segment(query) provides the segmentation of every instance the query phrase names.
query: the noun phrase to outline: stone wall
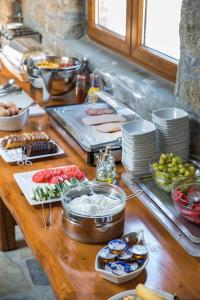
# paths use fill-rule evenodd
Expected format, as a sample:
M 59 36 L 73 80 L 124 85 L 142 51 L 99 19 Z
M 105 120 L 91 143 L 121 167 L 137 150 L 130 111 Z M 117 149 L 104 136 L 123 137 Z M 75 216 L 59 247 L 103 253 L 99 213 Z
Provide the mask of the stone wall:
M 22 0 L 22 7 L 24 18 L 25 24 L 41 33 L 43 37 L 43 43 L 47 46 L 53 48 L 53 50 L 59 54 L 60 50 L 60 43 L 67 40 L 73 39 L 77 39 L 83 36 L 85 32 L 85 0 L 33 0 Z
M 6 23 L 11 22 L 13 21 L 13 17 L 16 16 L 20 9 L 21 3 L 21 1 L 19 0 L 0 0 L 0 22 Z
M 183 101 L 184 104 L 191 107 L 195 111 L 200 112 L 200 49 L 200 0 L 183 0 L 182 7 L 181 19 L 180 30 L 180 48 L 181 52 L 180 59 L 179 70 L 177 80 L 177 90 L 180 101 Z

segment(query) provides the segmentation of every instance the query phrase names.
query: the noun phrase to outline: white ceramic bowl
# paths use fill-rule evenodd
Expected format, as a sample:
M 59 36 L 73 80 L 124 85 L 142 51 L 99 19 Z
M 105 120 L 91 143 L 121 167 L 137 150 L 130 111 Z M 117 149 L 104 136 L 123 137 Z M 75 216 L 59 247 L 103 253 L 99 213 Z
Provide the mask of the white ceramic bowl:
M 28 118 L 29 114 L 29 109 L 25 109 L 23 112 L 17 115 L 12 116 L 8 117 L 0 117 L 0 130 L 3 131 L 20 131 L 24 126 Z
M 125 275 L 121 276 L 116 275 L 110 272 L 104 270 L 101 264 L 100 258 L 98 254 L 97 254 L 95 262 L 95 270 L 100 273 L 101 277 L 102 277 L 105 279 L 117 284 L 121 284 L 131 280 L 139 276 L 141 273 L 145 268 L 148 263 L 149 257 L 148 259 L 148 255 L 146 259 L 146 260 L 142 266 L 138 269 L 135 271 L 129 273 Z
M 156 132 L 156 128 L 153 123 L 152 123 L 148 121 L 143 119 L 139 119 L 139 120 L 132 121 L 124 124 L 122 126 L 122 133 L 128 136 L 140 136 L 147 135 L 148 137 L 148 134 Z
M 188 117 L 188 113 L 183 110 L 178 108 L 172 107 L 168 108 L 160 109 L 158 110 L 153 112 L 153 116 L 154 120 L 158 120 L 160 122 L 164 121 L 165 122 L 177 120 L 179 121 L 179 120 L 184 118 L 187 119 Z

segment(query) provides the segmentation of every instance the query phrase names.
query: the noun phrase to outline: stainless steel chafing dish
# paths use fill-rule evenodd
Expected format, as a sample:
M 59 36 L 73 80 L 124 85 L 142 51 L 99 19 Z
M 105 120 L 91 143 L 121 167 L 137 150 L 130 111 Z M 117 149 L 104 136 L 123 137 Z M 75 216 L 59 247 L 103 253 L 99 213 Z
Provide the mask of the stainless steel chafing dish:
M 37 80 L 37 88 L 38 86 L 38 79 L 41 79 L 44 83 L 49 94 L 49 97 L 53 98 L 57 98 L 66 94 L 70 92 L 74 88 L 75 84 L 76 75 L 84 69 L 86 63 L 85 59 L 80 60 L 76 58 L 70 57 L 63 57 L 44 55 L 32 57 L 25 62 L 25 65 L 31 82 L 34 86 L 34 79 Z M 56 68 L 44 67 L 38 65 L 46 61 L 56 63 L 62 67 Z M 41 88 L 43 85 L 41 81 Z M 65 64 L 67 66 L 61 66 Z
M 89 108 L 91 108 L 91 104 L 80 104 L 78 105 L 56 106 L 47 107 L 46 110 L 49 115 L 49 122 L 70 144 L 75 146 L 74 149 L 78 151 L 79 155 L 81 153 L 82 157 L 84 157 L 88 164 L 93 165 L 95 164 L 95 156 L 100 150 L 105 148 L 108 144 L 111 147 L 112 153 L 115 157 L 116 162 L 121 160 L 121 132 L 107 133 L 98 132 L 93 126 L 87 126 L 82 122 L 82 118 L 86 117 L 87 115 L 85 111 Z M 96 103 L 94 108 L 102 108 L 109 107 L 106 103 Z
M 125 208 L 126 202 L 126 195 L 124 191 L 120 188 L 116 186 L 109 184 L 103 183 L 89 182 L 77 186 L 72 188 L 63 194 L 61 199 L 63 211 L 63 227 L 66 234 L 71 238 L 77 241 L 85 243 L 94 244 L 102 243 L 113 239 L 119 236 L 123 233 L 124 227 Z M 94 215 L 89 215 L 80 211 L 75 211 L 70 209 L 70 202 L 77 197 L 84 195 L 89 195 L 94 194 L 102 194 L 112 198 L 116 200 L 116 204 L 108 211 L 102 214 L 101 213 Z

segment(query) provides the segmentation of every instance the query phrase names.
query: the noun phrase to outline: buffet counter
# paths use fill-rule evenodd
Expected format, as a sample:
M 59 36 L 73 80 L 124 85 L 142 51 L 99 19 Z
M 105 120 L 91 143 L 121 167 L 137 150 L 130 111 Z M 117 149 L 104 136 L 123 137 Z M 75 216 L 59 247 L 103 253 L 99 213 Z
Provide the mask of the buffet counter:
M 196 300 L 200 299 L 200 287 L 199 283 L 200 273 L 200 260 L 190 256 L 183 249 L 148 211 L 136 197 L 127 202 L 125 224 L 125 233 L 143 229 L 146 242 L 149 252 L 149 262 L 145 270 L 135 279 L 127 283 L 120 285 L 114 284 L 101 278 L 94 268 L 95 262 L 95 258 L 102 245 L 92 245 L 82 244 L 74 241 L 64 234 L 62 226 L 62 216 L 60 203 L 54 203 L 52 209 L 52 225 L 45 229 L 42 218 L 42 211 L 41 207 L 34 207 L 29 204 L 20 190 L 13 176 L 14 173 L 25 172 L 47 168 L 58 167 L 70 164 L 76 164 L 86 175 L 91 181 L 95 176 L 95 168 L 89 166 L 73 147 L 77 147 L 66 141 L 49 125 L 48 116 L 30 118 L 23 131 L 43 131 L 59 144 L 60 147 L 64 150 L 65 154 L 59 157 L 36 161 L 30 166 L 25 165 L 21 166 L 15 165 L 10 165 L 0 158 L 0 168 L 1 172 L 0 181 L 0 246 L 1 250 L 11 250 L 17 247 L 14 235 L 14 226 L 16 221 L 22 231 L 25 239 L 32 252 L 47 274 L 57 299 L 88 299 L 103 300 L 123 291 L 135 288 L 138 283 L 144 283 L 151 288 L 163 290 L 173 294 L 178 291 L 179 298 L 185 300 Z M 40 91 L 30 92 L 30 87 L 28 83 L 21 84 L 18 80 L 18 84 L 40 103 L 42 96 Z M 132 192 L 120 181 L 119 184 L 125 191 L 128 196 Z M 11 77 L 8 71 L 2 68 L 2 73 L 5 78 Z M 117 170 L 120 174 L 124 171 L 123 167 L 119 165 Z M 0 131 L 0 137 L 6 136 L 6 132 Z M 48 207 L 44 211 L 48 213 Z

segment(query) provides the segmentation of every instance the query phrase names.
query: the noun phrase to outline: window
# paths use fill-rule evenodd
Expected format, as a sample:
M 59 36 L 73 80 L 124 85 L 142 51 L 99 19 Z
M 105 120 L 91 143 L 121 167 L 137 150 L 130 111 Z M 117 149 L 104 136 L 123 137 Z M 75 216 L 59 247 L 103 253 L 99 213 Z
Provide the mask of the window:
M 165 55 L 178 60 L 180 52 L 179 51 L 179 27 L 181 4 L 182 0 L 169 0 L 165 1 L 155 0 L 146 0 L 146 6 L 144 10 L 145 14 L 143 24 L 143 45 L 161 53 Z
M 88 31 L 91 38 L 110 48 L 119 52 L 132 59 L 136 62 L 163 76 L 172 81 L 175 81 L 178 61 L 179 57 L 179 29 L 181 6 L 182 0 L 99 0 L 88 0 L 88 11 L 89 15 L 88 22 Z
M 108 1 L 106 0 L 96 0 L 96 5 L 95 3 L 96 11 L 96 19 L 95 21 L 96 25 L 101 26 L 106 29 L 111 31 L 116 34 L 120 35 L 121 37 L 125 38 L 126 34 L 126 1 L 122 0 L 117 0 L 119 1 L 113 0 Z

